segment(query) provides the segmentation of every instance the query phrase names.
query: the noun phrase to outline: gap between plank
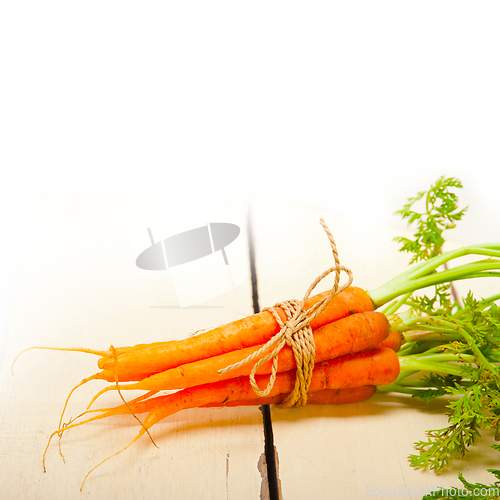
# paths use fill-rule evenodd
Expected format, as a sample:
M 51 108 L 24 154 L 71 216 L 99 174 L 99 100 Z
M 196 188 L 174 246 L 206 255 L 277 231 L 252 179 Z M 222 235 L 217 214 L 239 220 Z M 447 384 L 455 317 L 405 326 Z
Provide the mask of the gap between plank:
M 276 455 L 277 454 L 274 443 L 271 414 L 269 405 L 263 405 L 261 408 L 263 418 L 264 442 L 265 447 L 264 452 L 267 470 L 267 480 L 269 491 L 269 500 L 281 500 Z M 256 314 L 260 312 L 257 283 L 257 275 L 255 261 L 255 244 L 253 230 L 250 201 L 249 202 L 247 212 L 247 226 L 249 250 L 249 255 L 251 279 L 253 312 Z

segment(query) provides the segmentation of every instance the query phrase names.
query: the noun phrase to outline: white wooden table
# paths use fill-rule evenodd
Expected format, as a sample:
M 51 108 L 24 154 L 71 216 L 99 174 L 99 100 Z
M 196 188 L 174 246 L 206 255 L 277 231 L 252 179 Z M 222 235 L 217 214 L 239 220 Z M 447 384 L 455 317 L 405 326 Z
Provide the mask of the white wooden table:
M 79 493 L 80 481 L 93 466 L 128 443 L 136 435 L 138 423 L 129 415 L 100 421 L 69 431 L 61 443 L 65 464 L 54 442 L 47 453 L 47 473 L 42 472 L 42 457 L 49 435 L 56 427 L 67 392 L 83 378 L 97 371 L 94 356 L 75 352 L 28 351 L 19 358 L 12 374 L 9 366 L 18 352 L 33 345 L 68 347 L 82 346 L 106 350 L 111 343 L 116 346 L 183 338 L 198 330 L 213 327 L 253 313 L 255 296 L 261 308 L 289 298 L 301 298 L 312 280 L 332 263 L 329 244 L 318 221 L 323 216 L 335 236 L 342 263 L 354 271 L 355 285 L 371 290 L 406 268 L 407 257 L 398 253 L 393 237 L 398 233 L 394 227 L 372 223 L 274 197 L 254 196 L 250 203 L 257 289 L 253 291 L 250 275 L 242 276 L 241 269 L 250 269 L 246 204 L 236 198 L 229 198 L 205 215 L 240 225 L 240 253 L 228 254 L 236 285 L 229 291 L 188 307 L 180 307 L 176 287 L 168 272 L 145 271 L 135 267 L 136 241 L 131 243 L 131 221 L 139 208 L 150 200 L 143 190 L 68 188 L 43 191 L 34 210 L 43 235 L 24 263 L 16 288 L 0 381 L 0 469 L 1 499 L 9 500 L 86 498 L 95 499 L 187 499 L 191 498 L 242 499 L 274 498 L 278 489 L 285 500 L 308 498 L 353 500 L 373 496 L 395 496 L 414 500 L 433 487 L 457 485 L 456 471 L 463 471 L 470 480 L 491 481 L 484 469 L 498 464 L 498 454 L 481 445 L 444 475 L 412 470 L 406 460 L 414 441 L 424 438 L 425 430 L 446 425 L 443 402 L 425 405 L 397 395 L 379 394 L 367 402 L 342 406 L 314 406 L 286 410 L 271 408 L 272 434 L 266 436 L 268 449 L 274 443 L 278 483 L 267 484 L 263 414 L 260 408 L 193 409 L 174 415 L 151 429 L 159 450 L 145 437 L 95 471 Z M 101 385 L 92 382 L 75 391 L 65 416 L 77 416 Z M 316 291 L 326 290 L 332 283 L 326 279 Z M 115 396 L 107 396 L 102 401 L 116 404 Z

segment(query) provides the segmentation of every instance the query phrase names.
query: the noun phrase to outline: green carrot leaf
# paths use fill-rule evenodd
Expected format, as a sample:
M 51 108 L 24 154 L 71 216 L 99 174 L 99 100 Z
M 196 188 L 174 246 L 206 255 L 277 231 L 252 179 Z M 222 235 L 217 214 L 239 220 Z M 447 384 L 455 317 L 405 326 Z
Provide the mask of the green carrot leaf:
M 435 257 L 441 254 L 445 242 L 443 232 L 456 226 L 457 221 L 461 220 L 468 207 L 459 209 L 457 195 L 452 189 L 462 189 L 462 183 L 456 178 L 442 176 L 426 191 L 421 191 L 414 197 L 408 198 L 408 203 L 404 205 L 402 209 L 395 212 L 408 222 L 409 226 L 416 225 L 416 231 L 413 239 L 402 237 L 396 237 L 395 241 L 401 243 L 400 251 L 413 254 L 410 264 Z M 449 310 L 452 306 L 451 285 L 448 283 L 434 286 L 434 293 L 433 297 L 412 295 L 413 307 L 421 311 L 431 314 L 437 310 Z M 414 209 L 417 204 L 424 205 L 418 210 Z
M 445 241 L 442 235 L 444 231 L 455 227 L 457 221 L 461 220 L 468 207 L 458 210 L 458 197 L 450 188 L 462 188 L 462 184 L 458 179 L 441 176 L 431 187 L 428 191 L 419 192 L 416 196 L 408 199 L 408 203 L 400 210 L 396 211 L 409 225 L 416 224 L 416 232 L 413 240 L 403 237 L 398 237 L 394 239 L 402 244 L 400 251 L 407 252 L 414 254 L 409 264 L 431 258 L 440 254 Z M 414 205 L 421 200 L 425 203 L 422 211 L 413 210 Z

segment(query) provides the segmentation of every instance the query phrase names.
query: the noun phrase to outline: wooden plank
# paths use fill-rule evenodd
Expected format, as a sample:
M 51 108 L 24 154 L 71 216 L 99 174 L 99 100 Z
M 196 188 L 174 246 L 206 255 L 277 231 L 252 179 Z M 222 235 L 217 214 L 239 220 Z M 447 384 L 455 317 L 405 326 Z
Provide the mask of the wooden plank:
M 23 266 L 17 286 L 0 380 L 1 395 L 0 424 L 2 498 L 18 499 L 50 498 L 56 500 L 76 497 L 83 477 L 94 465 L 125 446 L 138 433 L 138 424 L 131 415 L 96 422 L 67 432 L 61 443 L 66 464 L 59 455 L 56 441 L 47 452 L 47 474 L 42 472 L 42 455 L 50 433 L 57 427 L 63 403 L 70 389 L 82 379 L 97 371 L 96 360 L 93 355 L 74 352 L 28 351 L 19 358 L 11 375 L 10 365 L 18 352 L 33 345 L 69 347 L 80 346 L 106 350 L 111 343 L 116 346 L 183 338 L 195 331 L 217 326 L 252 313 L 250 280 L 231 264 L 238 263 L 248 270 L 248 259 L 245 207 L 238 197 L 221 198 L 201 215 L 217 222 L 223 220 L 240 225 L 241 235 L 226 250 L 234 278 L 244 279 L 229 291 L 189 307 L 180 308 L 175 287 L 167 272 L 146 271 L 135 266 L 136 250 L 129 243 L 129 223 L 133 215 L 150 200 L 150 193 L 139 190 L 83 188 L 48 188 L 41 192 L 34 215 L 42 233 Z M 264 448 L 261 413 L 258 408 L 226 408 L 222 409 L 197 409 L 180 412 L 156 426 L 151 432 L 159 450 L 145 437 L 124 452 L 105 463 L 90 476 L 84 486 L 84 496 L 92 499 L 131 498 L 257 498 L 260 494 L 262 477 L 258 467 Z M 80 413 L 103 383 L 93 381 L 77 390 L 70 401 L 65 420 Z M 116 395 L 102 397 L 103 406 L 121 403 Z
M 414 470 L 409 466 L 407 455 L 414 453 L 413 442 L 425 438 L 425 430 L 441 428 L 447 425 L 444 402 L 438 401 L 428 405 L 417 402 L 408 397 L 389 394 L 377 394 L 370 401 L 344 406 L 312 406 L 285 410 L 271 407 L 274 440 L 279 463 L 279 475 L 284 499 L 325 498 L 357 499 L 373 496 L 388 496 L 417 499 L 437 486 L 459 485 L 456 471 L 463 471 L 469 478 L 489 483 L 493 477 L 484 470 L 497 462 L 499 454 L 481 443 L 463 460 L 458 460 L 447 473 L 437 476 L 432 472 Z M 324 210 L 319 206 L 313 206 L 267 196 L 255 196 L 251 207 L 257 252 L 258 289 L 261 308 L 291 298 L 300 299 L 316 276 L 333 264 L 329 243 L 318 221 L 324 217 L 335 238 L 342 263 L 354 271 L 354 285 L 371 291 L 407 268 L 408 257 L 398 252 L 393 236 L 406 234 L 390 224 L 379 224 Z M 333 285 L 329 277 L 316 288 L 322 292 Z M 491 282 L 482 286 L 490 289 L 495 285 Z M 450 241 L 450 248 L 460 243 Z

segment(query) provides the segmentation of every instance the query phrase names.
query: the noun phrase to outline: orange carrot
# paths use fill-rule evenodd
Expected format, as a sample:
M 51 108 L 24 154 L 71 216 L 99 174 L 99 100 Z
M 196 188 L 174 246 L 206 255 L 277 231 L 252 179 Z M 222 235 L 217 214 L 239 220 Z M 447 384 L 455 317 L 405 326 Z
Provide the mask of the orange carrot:
M 400 372 L 399 360 L 398 356 L 392 349 L 385 347 L 375 347 L 360 352 L 339 357 L 316 364 L 314 368 L 309 391 L 313 392 L 325 389 L 341 389 L 366 385 L 386 385 L 395 381 Z M 147 415 L 137 439 L 155 424 L 172 414 L 183 409 L 198 407 L 209 404 L 223 404 L 228 401 L 249 399 L 254 392 L 248 377 L 239 377 L 234 379 L 209 384 L 205 384 L 182 390 L 170 395 Z M 278 373 L 273 387 L 269 395 L 288 394 L 293 390 L 295 383 L 295 369 L 290 371 Z M 269 375 L 261 375 L 256 377 L 256 381 L 259 386 L 269 383 Z
M 376 393 L 376 386 L 372 385 L 365 385 L 363 386 L 346 388 L 342 389 L 325 389 L 313 392 L 308 397 L 307 405 L 335 405 L 350 404 L 365 401 L 371 398 Z
M 252 315 L 184 339 L 132 346 L 118 347 L 108 351 L 96 350 L 81 347 L 63 348 L 36 346 L 23 350 L 16 358 L 25 351 L 35 349 L 45 349 L 91 353 L 100 356 L 97 363 L 102 371 L 95 374 L 91 379 L 104 379 L 110 382 L 115 382 L 115 374 L 120 382 L 138 381 L 157 373 L 188 363 L 209 358 L 233 351 L 264 344 L 279 332 L 280 327 L 271 312 L 265 310 L 260 313 Z M 313 331 L 323 326 L 353 314 L 373 310 L 374 306 L 372 300 L 366 291 L 357 287 L 350 286 L 333 297 L 322 313 L 312 320 L 310 324 Z M 308 309 L 329 295 L 329 290 L 306 299 L 305 308 Z M 286 320 L 285 314 L 281 308 L 277 306 L 276 310 L 282 320 Z
M 117 360 L 109 353 L 98 360 L 98 367 L 105 372 L 115 371 L 120 382 L 139 380 L 177 366 L 220 355 L 229 352 L 265 343 L 281 329 L 270 311 L 261 312 L 182 340 L 137 345 L 136 347 L 116 348 Z M 373 310 L 373 303 L 367 292 L 359 288 L 351 286 L 334 296 L 324 311 L 311 322 L 311 329 L 315 329 L 355 313 Z M 328 295 L 330 290 L 309 298 L 304 306 L 308 309 Z M 286 320 L 285 314 L 280 308 L 276 308 L 282 320 Z
M 84 379 L 70 392 L 70 396 L 76 388 L 91 380 L 102 379 L 112 383 L 142 380 L 152 375 L 180 365 L 213 357 L 252 346 L 265 344 L 274 334 L 278 333 L 280 326 L 270 311 L 256 314 L 186 339 L 177 341 L 160 342 L 151 344 L 140 344 L 134 347 L 110 348 L 108 352 L 92 350 L 87 348 L 66 348 L 32 347 L 26 350 L 37 348 L 70 351 L 80 351 L 99 355 L 98 365 L 102 371 Z M 372 311 L 373 303 L 369 295 L 362 289 L 350 286 L 333 297 L 322 313 L 312 320 L 310 324 L 313 331 L 338 320 L 363 311 Z M 330 294 L 329 290 L 309 298 L 305 303 L 305 308 L 309 309 Z M 279 307 L 275 307 L 282 320 L 286 320 L 284 311 Z M 69 399 L 69 395 L 61 415 L 62 420 Z M 209 379 L 200 381 L 203 383 L 219 379 Z M 180 389 L 187 386 L 180 384 Z M 285 369 L 290 369 L 294 366 L 289 366 Z M 231 372 L 231 378 L 236 375 Z M 225 368 L 228 364 L 220 368 Z
M 43 456 L 43 466 L 45 471 L 45 456 L 51 441 L 56 434 L 61 434 L 67 429 L 72 428 L 100 419 L 115 415 L 129 415 L 131 411 L 135 414 L 145 413 L 154 410 L 159 404 L 163 404 L 170 396 L 160 396 L 142 401 L 138 398 L 134 400 L 115 408 L 109 408 L 94 410 L 88 410 L 81 414 L 80 417 L 90 413 L 95 413 L 99 412 L 101 414 L 78 423 L 66 425 L 52 433 Z M 339 405 L 348 404 L 365 401 L 371 398 L 374 394 L 376 390 L 376 386 L 370 385 L 346 388 L 342 389 L 324 389 L 308 393 L 307 405 Z M 244 406 L 256 406 L 276 404 L 283 402 L 287 395 L 285 394 L 279 394 L 274 396 L 260 397 L 253 393 L 246 400 L 228 400 L 222 403 L 211 403 L 199 407 L 204 408 L 214 408 Z
M 358 352 L 377 345 L 385 339 L 389 333 L 390 325 L 385 315 L 375 311 L 370 311 L 349 316 L 314 330 L 315 352 L 315 362 L 325 361 L 336 357 Z M 245 364 L 238 368 L 219 374 L 219 370 L 245 359 L 262 347 L 261 345 L 229 352 L 225 354 L 187 364 L 158 373 L 133 384 L 119 384 L 120 390 L 152 390 L 156 391 L 182 389 L 194 386 L 242 376 L 249 375 L 257 360 Z M 296 364 L 292 348 L 286 345 L 280 352 L 278 358 L 278 372 L 284 372 L 294 369 Z M 272 359 L 261 365 L 255 373 L 259 374 L 269 374 L 272 370 Z M 96 395 L 92 402 L 103 393 L 118 388 L 114 385 L 105 388 Z
M 164 418 L 180 410 L 208 405 L 218 406 L 227 405 L 234 401 L 255 400 L 259 399 L 250 383 L 248 375 L 208 384 L 204 384 L 181 390 L 171 394 L 152 397 L 144 400 L 140 398 L 115 407 L 96 410 L 87 410 L 84 414 L 100 411 L 100 414 L 82 422 L 65 426 L 54 433 L 55 434 L 77 426 L 114 415 L 150 412 L 143 425 L 149 428 Z M 376 346 L 357 353 L 342 356 L 329 360 L 317 363 L 314 368 L 308 394 L 327 389 L 346 389 L 363 386 L 381 386 L 393 383 L 399 374 L 399 357 L 393 350 L 387 347 Z M 287 394 L 293 390 L 295 382 L 295 369 L 278 373 L 269 397 L 274 397 L 281 394 Z M 268 383 L 270 375 L 256 375 L 255 379 L 259 386 Z
M 403 341 L 403 337 L 401 333 L 402 332 L 395 331 L 391 331 L 387 337 L 386 339 L 379 343 L 379 345 L 388 347 L 392 349 L 396 352 L 398 352 L 401 347 Z
M 365 385 L 364 386 L 340 389 L 325 389 L 308 393 L 307 405 L 337 405 L 361 402 L 370 399 L 374 394 L 376 390 L 376 386 Z M 228 401 L 222 404 L 212 404 L 204 405 L 203 408 L 244 406 L 255 405 L 265 405 L 278 404 L 284 401 L 286 394 L 280 394 L 275 396 L 259 397 L 255 399 Z
M 139 414 L 150 412 L 160 405 L 166 403 L 172 394 L 152 397 L 145 399 L 137 398 L 127 403 L 128 405 L 122 404 L 113 408 L 106 408 L 87 410 L 70 422 L 90 413 L 99 413 L 97 415 L 75 424 L 74 423 L 66 424 L 52 434 L 54 435 L 72 428 L 97 420 L 114 416 L 122 415 Z M 328 388 L 315 391 L 308 391 L 308 397 L 307 404 L 345 404 L 363 401 L 372 397 L 376 390 L 376 386 L 372 385 L 365 385 L 357 387 L 346 387 L 339 389 L 334 389 Z M 199 407 L 208 408 L 214 408 L 244 406 L 255 405 L 255 406 L 277 404 L 281 403 L 288 394 L 279 394 L 272 396 L 260 397 L 255 392 L 251 392 L 246 399 L 236 400 L 232 400 L 228 398 L 224 401 L 202 405 Z
M 328 389 L 342 389 L 367 385 L 376 386 L 389 384 L 395 381 L 400 372 L 399 359 L 398 355 L 390 348 L 377 346 L 358 353 L 341 356 L 328 361 L 317 363 L 314 368 L 309 391 L 313 392 Z M 143 401 L 143 405 L 150 405 L 157 401 L 156 405 L 148 413 L 137 436 L 124 448 L 101 462 L 85 476 L 84 481 L 93 470 L 107 460 L 124 451 L 156 424 L 165 418 L 181 410 L 209 405 L 222 405 L 232 401 L 242 401 L 255 398 L 254 390 L 248 377 L 239 377 L 223 381 L 201 385 L 181 390 L 167 396 L 162 396 Z M 288 394 L 293 390 L 295 383 L 295 369 L 290 371 L 278 373 L 275 382 L 269 395 L 271 397 L 281 394 Z M 122 405 L 78 424 L 71 424 L 53 434 L 60 433 L 64 430 L 95 420 L 134 410 L 129 404 L 125 410 Z M 256 381 L 259 386 L 269 383 L 269 375 L 256 375 Z

